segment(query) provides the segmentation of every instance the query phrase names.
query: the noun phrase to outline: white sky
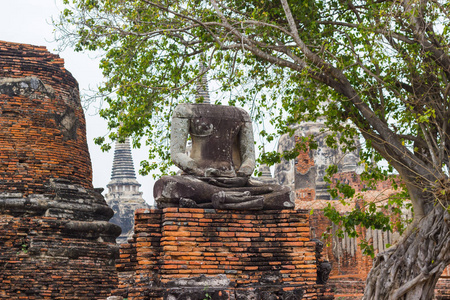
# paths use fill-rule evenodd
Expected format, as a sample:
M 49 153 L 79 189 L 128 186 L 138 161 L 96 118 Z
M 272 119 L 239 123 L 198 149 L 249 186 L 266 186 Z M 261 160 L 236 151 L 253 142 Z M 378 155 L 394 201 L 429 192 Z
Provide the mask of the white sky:
M 12 42 L 45 46 L 51 53 L 56 53 L 57 44 L 53 40 L 53 27 L 51 23 L 51 17 L 57 18 L 59 11 L 63 6 L 61 0 L 0 0 L 0 40 Z M 107 131 L 107 122 L 96 114 L 96 109 L 100 104 L 93 104 L 86 112 L 87 132 L 88 143 L 93 167 L 93 181 L 94 187 L 105 187 L 110 180 L 113 158 L 113 150 L 103 153 L 98 146 L 93 143 L 93 138 L 105 135 Z M 98 67 L 98 60 L 90 53 L 76 53 L 69 48 L 59 54 L 65 61 L 65 66 L 72 74 L 79 83 L 81 93 L 90 88 L 95 88 L 102 79 L 102 74 Z M 152 190 L 154 181 L 151 175 L 144 177 L 137 174 L 137 179 L 142 185 L 141 190 L 144 194 L 144 199 L 151 204 L 153 204 Z M 147 149 L 132 149 L 136 174 L 139 168 L 139 162 L 147 157 Z

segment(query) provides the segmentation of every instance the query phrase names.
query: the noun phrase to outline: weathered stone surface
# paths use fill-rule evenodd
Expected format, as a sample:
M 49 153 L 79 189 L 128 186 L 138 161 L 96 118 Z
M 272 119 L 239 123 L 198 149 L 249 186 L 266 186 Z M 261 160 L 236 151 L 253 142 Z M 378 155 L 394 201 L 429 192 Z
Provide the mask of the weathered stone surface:
M 220 207 L 220 209 L 252 210 L 271 209 L 279 209 L 285 207 L 286 209 L 293 208 L 293 203 L 292 196 L 288 187 L 277 185 L 260 184 L 253 180 L 244 179 L 248 182 L 241 187 L 229 187 L 227 188 L 222 185 L 216 185 L 215 178 L 200 178 L 190 175 L 184 175 L 180 176 L 164 176 L 155 183 L 154 190 L 155 200 L 160 208 L 184 206 L 185 207 L 200 207 L 207 208 Z M 188 201 L 181 199 L 195 199 L 195 204 L 187 206 Z
M 283 209 L 294 208 L 289 188 L 273 184 L 269 185 L 249 179 L 255 168 L 255 157 L 252 124 L 248 113 L 239 108 L 227 106 L 204 104 L 179 104 L 174 110 L 171 133 L 171 155 L 173 162 L 185 173 L 180 176 L 163 177 L 154 185 L 154 198 L 159 208 L 172 207 L 183 205 L 189 207 L 213 207 L 219 209 L 253 210 L 268 209 Z M 189 135 L 192 141 L 190 152 L 186 155 L 186 143 Z
M 255 168 L 255 157 L 251 119 L 245 110 L 235 107 L 206 104 L 180 104 L 175 108 L 172 120 L 171 147 L 171 156 L 175 164 L 186 173 L 206 177 L 212 176 L 221 177 L 235 177 L 239 174 L 241 176 L 250 176 Z M 192 140 L 192 150 L 189 158 L 185 153 L 188 135 Z
M 203 287 L 201 288 L 176 288 L 168 290 L 164 293 L 164 298 L 162 299 L 169 300 L 202 300 L 206 299 L 211 300 L 226 300 L 230 299 L 230 295 L 228 291 L 224 290 L 220 290 L 208 287 Z
M 0 299 L 105 299 L 117 284 L 117 275 L 115 267 L 115 259 L 119 254 L 115 239 L 120 233 L 120 228 L 108 222 L 114 213 L 107 205 L 99 189 L 92 189 L 92 170 L 86 140 L 85 119 L 79 99 L 77 82 L 64 67 L 63 60 L 42 47 L 4 42 L 0 41 L 0 275 Z
M 312 239 L 311 241 L 315 242 L 315 249 L 317 265 L 317 278 L 316 283 L 319 284 L 326 284 L 329 278 L 332 269 L 332 265 L 329 261 L 323 260 L 322 255 L 324 244 L 323 242 L 317 239 Z
M 204 287 L 213 288 L 226 288 L 230 286 L 230 281 L 225 274 L 221 274 L 217 276 L 209 276 L 201 275 L 197 277 L 183 278 L 175 279 L 166 283 L 165 287 L 172 288 L 193 287 L 197 287 L 206 288 Z
M 318 122 L 306 122 L 295 126 L 295 133 L 291 136 L 288 134 L 281 136 L 278 143 L 278 152 L 293 149 L 298 138 L 302 136 L 314 136 L 314 139 L 318 146 L 317 149 L 300 153 L 296 160 L 288 161 L 284 160 L 275 167 L 274 177 L 277 178 L 279 183 L 288 186 L 297 193 L 297 199 L 299 200 L 303 198 L 311 200 L 319 199 L 326 200 L 330 200 L 330 196 L 327 190 L 327 185 L 324 179 L 326 173 L 326 169 L 332 164 L 337 165 L 339 171 L 356 171 L 358 166 L 359 159 L 358 150 L 350 153 L 343 153 L 342 148 L 332 149 L 326 145 L 326 138 L 328 134 L 321 131 L 325 128 L 323 122 L 319 120 Z

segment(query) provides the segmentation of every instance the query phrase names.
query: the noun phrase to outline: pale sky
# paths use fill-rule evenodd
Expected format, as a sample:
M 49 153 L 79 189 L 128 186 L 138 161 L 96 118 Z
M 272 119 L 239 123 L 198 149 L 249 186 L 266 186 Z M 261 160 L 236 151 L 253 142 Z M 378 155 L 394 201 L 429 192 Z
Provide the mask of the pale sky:
M 59 10 L 63 7 L 62 0 L 0 0 L 0 40 L 12 42 L 45 46 L 50 52 L 55 53 L 58 46 L 53 40 L 53 27 L 51 23 L 51 17 L 57 18 Z M 87 125 L 87 137 L 93 168 L 93 181 L 94 187 L 105 187 L 110 180 L 113 157 L 113 150 L 106 153 L 102 152 L 99 147 L 92 142 L 93 138 L 107 134 L 107 123 L 95 113 L 100 103 L 95 103 L 85 112 Z M 81 93 L 95 87 L 103 80 L 101 72 L 98 67 L 98 59 L 89 53 L 76 53 L 69 48 L 59 54 L 65 61 L 65 66 L 72 74 L 79 83 Z M 152 190 L 154 181 L 151 175 L 144 177 L 137 174 L 139 167 L 139 162 L 147 157 L 147 149 L 132 149 L 133 157 L 137 179 L 141 184 L 141 190 L 144 194 L 144 198 L 148 203 L 153 204 Z

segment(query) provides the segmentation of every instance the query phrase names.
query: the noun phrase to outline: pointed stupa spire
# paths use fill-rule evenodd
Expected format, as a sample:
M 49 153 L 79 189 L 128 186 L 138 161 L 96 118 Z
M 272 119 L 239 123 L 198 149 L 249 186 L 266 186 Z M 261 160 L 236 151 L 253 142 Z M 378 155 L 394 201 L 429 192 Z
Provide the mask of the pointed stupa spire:
M 111 176 L 111 181 L 107 184 L 108 192 L 105 196 L 105 199 L 108 204 L 114 211 L 114 216 L 111 220 L 112 223 L 119 225 L 122 229 L 122 233 L 117 239 L 117 243 L 124 243 L 133 234 L 134 216 L 134 211 L 138 208 L 144 208 L 149 207 L 145 202 L 139 189 L 141 185 L 136 179 L 135 171 L 132 158 L 130 143 L 127 137 L 123 143 L 116 142 L 115 145 L 113 165 Z
M 265 179 L 272 179 L 272 177 L 270 169 L 266 164 L 261 164 L 259 168 L 259 172 L 261 172 L 261 174 L 260 178 Z
M 131 192 L 138 193 L 140 185 L 136 179 L 135 171 L 132 158 L 131 152 L 131 148 L 129 138 L 125 138 L 125 142 L 121 143 L 117 141 L 115 144 L 114 157 L 112 170 L 111 175 L 111 181 L 107 184 L 108 189 L 108 193 L 121 192 Z
M 261 164 L 258 169 L 258 171 L 262 174 L 256 179 L 258 180 L 268 184 L 273 184 L 277 183 L 276 179 L 272 177 L 272 175 L 269 166 L 265 164 Z
M 208 84 L 207 73 L 207 69 L 201 60 L 199 64 L 200 74 L 203 74 L 200 79 L 197 83 L 197 87 L 196 100 L 203 99 L 203 103 L 211 104 L 210 100 Z
M 115 147 L 113 165 L 111 176 L 111 180 L 126 179 L 136 179 L 135 171 L 131 154 L 131 149 L 129 141 L 127 137 L 123 143 L 116 142 Z

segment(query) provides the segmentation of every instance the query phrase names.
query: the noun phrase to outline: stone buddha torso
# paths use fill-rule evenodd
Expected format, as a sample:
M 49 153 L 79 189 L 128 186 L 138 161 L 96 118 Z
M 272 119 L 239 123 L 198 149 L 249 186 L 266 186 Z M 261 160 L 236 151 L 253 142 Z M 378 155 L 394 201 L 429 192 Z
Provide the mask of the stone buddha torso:
M 236 176 L 236 167 L 239 168 L 241 161 L 238 148 L 237 137 L 244 121 L 241 113 L 237 109 L 233 109 L 233 114 L 228 114 L 225 119 L 219 118 L 224 114 L 222 109 L 211 111 L 208 104 L 194 107 L 196 117 L 190 119 L 190 133 L 193 147 L 191 151 L 190 156 L 193 160 L 197 161 L 198 167 L 203 170 L 213 168 L 219 171 L 218 175 L 226 177 L 232 177 Z
M 252 122 L 247 112 L 240 108 L 228 106 L 205 104 L 189 104 L 185 103 L 177 106 L 174 110 L 171 127 L 171 156 L 173 163 L 182 170 L 182 176 L 165 176 L 156 182 L 154 188 L 155 201 L 159 208 L 175 206 L 188 207 L 213 207 L 219 209 L 244 209 L 248 210 L 271 209 L 290 209 L 294 207 L 289 188 L 276 185 L 268 185 L 256 182 L 250 178 L 255 168 L 255 155 Z M 186 145 L 189 135 L 192 141 L 192 150 L 186 155 Z
M 247 166 L 254 170 L 254 161 L 253 134 L 251 130 L 251 121 L 249 116 L 245 110 L 235 107 L 206 104 L 179 104 L 175 110 L 172 122 L 173 131 L 172 132 L 171 152 L 174 163 L 187 174 L 193 174 L 206 177 L 210 176 L 223 177 L 237 177 L 237 171 L 243 166 Z M 188 134 L 192 137 L 192 147 L 189 157 L 185 153 L 185 148 L 186 138 Z M 247 172 L 245 175 L 249 176 L 252 174 Z

